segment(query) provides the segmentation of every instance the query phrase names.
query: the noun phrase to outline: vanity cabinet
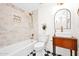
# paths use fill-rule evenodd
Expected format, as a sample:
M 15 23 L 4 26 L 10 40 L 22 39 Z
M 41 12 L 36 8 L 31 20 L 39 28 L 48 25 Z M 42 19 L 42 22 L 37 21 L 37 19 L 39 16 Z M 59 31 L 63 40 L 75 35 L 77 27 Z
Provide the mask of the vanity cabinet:
M 54 36 L 52 37 L 53 47 L 53 52 L 55 56 L 56 54 L 56 46 L 68 49 L 70 49 L 70 54 L 72 57 L 72 51 L 73 49 L 76 57 L 77 55 L 77 39 L 75 38 L 63 37 Z

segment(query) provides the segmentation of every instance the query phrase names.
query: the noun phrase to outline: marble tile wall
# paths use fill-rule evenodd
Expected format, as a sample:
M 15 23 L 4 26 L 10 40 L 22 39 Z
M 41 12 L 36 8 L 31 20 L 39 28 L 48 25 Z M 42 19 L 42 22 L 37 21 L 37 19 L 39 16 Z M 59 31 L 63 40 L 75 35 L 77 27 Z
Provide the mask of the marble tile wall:
M 23 40 L 27 40 L 31 35 L 31 26 L 30 28 L 31 23 L 31 19 L 29 15 L 28 16 L 28 12 L 23 11 L 16 7 L 11 4 L 0 4 L 0 47 L 1 47 L 15 43 Z

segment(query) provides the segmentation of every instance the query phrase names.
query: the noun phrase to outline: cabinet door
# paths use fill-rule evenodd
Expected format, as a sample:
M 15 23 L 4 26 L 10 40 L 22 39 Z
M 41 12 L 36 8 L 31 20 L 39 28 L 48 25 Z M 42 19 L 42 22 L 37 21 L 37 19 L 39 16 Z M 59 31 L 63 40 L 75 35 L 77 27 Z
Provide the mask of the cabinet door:
M 64 48 L 73 49 L 73 43 L 74 41 L 70 39 L 68 40 L 64 40 L 63 45 Z
M 60 39 L 54 39 L 54 45 L 61 47 L 63 46 L 64 41 Z

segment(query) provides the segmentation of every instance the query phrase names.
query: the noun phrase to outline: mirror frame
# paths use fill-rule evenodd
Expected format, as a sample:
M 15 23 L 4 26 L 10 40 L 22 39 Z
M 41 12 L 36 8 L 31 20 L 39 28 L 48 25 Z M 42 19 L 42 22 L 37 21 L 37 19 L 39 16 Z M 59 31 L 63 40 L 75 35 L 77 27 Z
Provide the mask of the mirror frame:
M 56 27 L 55 17 L 57 13 L 63 10 L 65 10 L 69 12 L 70 16 L 70 27 L 68 28 L 64 28 L 62 29 L 68 29 L 66 30 L 71 29 L 71 13 L 69 9 L 65 8 L 62 9 L 60 9 L 55 12 L 54 17 L 54 24 L 55 32 L 57 30 L 61 30 L 62 28 L 60 29 L 59 27 L 59 29 L 57 28 Z

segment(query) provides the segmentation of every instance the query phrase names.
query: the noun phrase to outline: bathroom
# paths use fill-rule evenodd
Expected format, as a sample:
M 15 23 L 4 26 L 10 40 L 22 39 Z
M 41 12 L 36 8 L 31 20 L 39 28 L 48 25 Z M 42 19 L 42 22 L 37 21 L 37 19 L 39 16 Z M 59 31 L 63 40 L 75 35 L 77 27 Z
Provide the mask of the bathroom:
M 53 53 L 52 42 L 52 38 L 54 35 L 54 34 L 58 36 L 70 37 L 74 37 L 78 39 L 79 39 L 79 29 L 78 25 L 79 25 L 78 21 L 79 17 L 78 9 L 79 3 L 0 3 L 0 56 L 29 56 L 27 55 L 31 56 L 33 56 L 29 54 L 34 50 L 34 46 L 40 37 L 39 36 L 39 35 L 43 35 L 44 34 L 48 35 L 48 42 L 46 46 L 46 50 L 51 52 L 51 53 Z M 70 26 L 72 27 L 69 29 L 64 29 L 63 27 L 63 32 L 61 28 L 59 29 L 61 30 L 54 31 L 56 30 L 55 26 L 55 22 L 53 21 L 55 21 L 54 16 L 57 10 L 61 10 L 59 9 L 68 9 L 70 11 L 71 19 Z M 65 56 L 69 56 L 70 54 L 68 49 L 64 49 L 64 48 L 57 47 L 57 51 L 56 51 L 57 53 L 62 55 Z M 45 32 L 42 28 L 43 24 L 44 25 L 46 26 L 46 29 Z M 79 51 L 77 54 L 79 55 Z M 45 53 L 44 51 L 43 55 Z M 38 56 L 40 56 L 39 53 Z M 52 57 L 53 55 L 51 54 L 51 55 Z M 79 41 L 77 42 L 79 43 Z M 79 48 L 79 44 L 78 45 Z M 42 54 L 41 56 L 43 56 Z

